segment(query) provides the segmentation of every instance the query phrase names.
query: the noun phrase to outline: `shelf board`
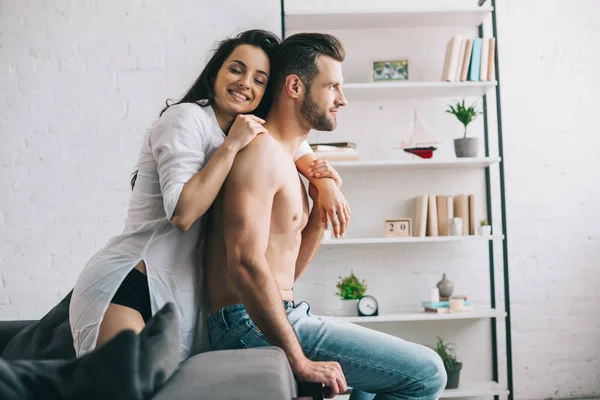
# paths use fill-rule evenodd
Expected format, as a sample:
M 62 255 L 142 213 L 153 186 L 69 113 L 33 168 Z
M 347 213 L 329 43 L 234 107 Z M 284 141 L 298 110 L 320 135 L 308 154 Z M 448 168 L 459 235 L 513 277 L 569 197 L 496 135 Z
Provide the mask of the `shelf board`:
M 468 397 L 491 396 L 506 396 L 509 394 L 509 390 L 498 383 L 493 381 L 487 382 L 476 382 L 472 383 L 466 382 L 460 382 L 458 389 L 445 389 L 439 398 L 457 398 Z
M 500 162 L 501 158 L 499 157 L 459 158 L 442 160 L 436 160 L 434 155 L 434 158 L 428 159 L 422 159 L 418 158 L 414 160 L 376 160 L 354 161 L 334 161 L 330 162 L 331 166 L 341 171 L 346 170 L 360 170 L 383 169 L 393 168 L 416 169 L 426 168 L 427 169 L 439 169 L 478 168 L 488 167 L 493 164 Z
M 304 30 L 342 29 L 385 28 L 411 28 L 418 27 L 479 26 L 493 10 L 493 6 L 474 7 L 463 7 L 386 9 L 365 9 L 349 11 L 317 11 L 313 12 L 305 11 L 295 11 L 287 12 L 285 16 L 286 30 Z
M 504 238 L 504 235 L 491 235 L 487 236 L 471 235 L 464 236 L 448 236 L 416 237 L 392 237 L 388 238 L 384 237 L 378 238 L 360 238 L 334 239 L 324 240 L 321 242 L 321 246 L 334 245 L 347 245 L 370 244 L 389 244 L 412 243 L 446 242 L 475 241 L 480 241 L 499 240 Z
M 509 394 L 509 390 L 500 384 L 494 381 L 482 382 L 463 382 L 461 381 L 458 389 L 446 389 L 441 393 L 440 398 L 455 398 L 489 396 L 506 396 Z M 336 399 L 343 400 L 348 399 L 351 393 L 351 390 L 349 390 L 343 394 L 336 397 Z
M 344 83 L 343 88 L 345 96 L 350 100 L 356 101 L 363 100 L 384 100 L 421 97 L 457 97 L 482 96 L 497 86 L 497 81 L 478 81 L 456 82 L 432 81 L 405 81 L 403 82 L 378 82 Z
M 411 312 L 377 316 L 373 317 L 363 317 L 359 316 L 351 317 L 334 317 L 335 319 L 348 322 L 357 323 L 372 323 L 391 322 L 414 321 L 426 321 L 449 320 L 475 319 L 496 318 L 504 318 L 507 314 L 503 311 L 496 310 L 488 307 L 477 307 L 470 311 L 456 312 L 443 314 L 427 313 L 420 311 Z

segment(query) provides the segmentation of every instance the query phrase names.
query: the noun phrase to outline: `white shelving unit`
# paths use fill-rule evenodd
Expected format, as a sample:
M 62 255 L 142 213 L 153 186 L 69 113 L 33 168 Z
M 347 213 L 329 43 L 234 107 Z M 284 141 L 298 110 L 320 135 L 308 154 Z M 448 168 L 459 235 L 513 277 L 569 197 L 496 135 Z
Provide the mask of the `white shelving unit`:
M 477 383 L 461 377 L 460 388 L 442 392 L 441 398 L 489 397 L 502 396 L 512 400 L 512 358 L 510 346 L 510 307 L 508 299 L 507 273 L 508 269 L 505 230 L 506 224 L 504 198 L 499 92 L 500 87 L 497 56 L 495 66 L 497 81 L 468 82 L 446 82 L 429 80 L 396 82 L 363 82 L 347 81 L 342 88 L 350 103 L 359 103 L 361 108 L 374 112 L 376 102 L 418 99 L 419 104 L 445 98 L 482 97 L 484 105 L 489 94 L 496 96 L 496 121 L 498 128 L 498 155 L 490 155 L 488 143 L 490 122 L 487 109 L 484 117 L 485 145 L 485 156 L 476 158 L 442 158 L 422 159 L 415 157 L 409 160 L 385 160 L 335 161 L 330 164 L 341 173 L 360 175 L 359 184 L 364 184 L 370 176 L 382 171 L 420 170 L 433 171 L 481 169 L 486 178 L 488 218 L 492 218 L 492 207 L 490 183 L 490 169 L 495 166 L 499 169 L 500 201 L 502 224 L 495 225 L 492 235 L 445 236 L 396 238 L 378 237 L 356 237 L 324 240 L 321 245 L 329 254 L 329 264 L 334 259 L 331 253 L 351 246 L 383 245 L 387 246 L 436 243 L 486 245 L 489 253 L 490 282 L 481 282 L 491 289 L 491 306 L 476 306 L 470 311 L 438 314 L 426 313 L 421 310 L 384 314 L 373 317 L 331 317 L 339 320 L 366 325 L 373 329 L 383 329 L 382 323 L 403 323 L 429 321 L 433 324 L 439 321 L 462 320 L 469 324 L 488 319 L 491 325 L 491 380 L 485 373 L 477 375 Z M 402 34 L 392 30 L 398 28 L 431 28 L 448 28 L 464 35 L 465 29 L 479 28 L 479 35 L 483 36 L 484 27 L 491 25 L 496 37 L 494 0 L 480 6 L 473 0 L 472 6 L 464 7 L 447 6 L 424 8 L 419 0 L 413 0 L 414 7 L 399 8 L 390 0 L 391 7 L 380 7 L 378 1 L 325 4 L 312 7 L 303 3 L 294 3 L 295 10 L 283 10 L 282 25 L 284 39 L 287 31 L 339 31 L 349 37 L 360 36 L 360 40 L 353 41 L 352 53 L 361 52 L 359 57 L 352 61 L 366 65 L 372 53 L 385 48 L 369 49 L 370 43 L 366 35 L 372 35 L 375 41 L 380 40 L 386 35 L 381 30 L 392 28 L 390 36 Z M 493 249 L 495 243 L 502 243 L 504 268 L 504 307 L 495 304 L 496 290 Z M 505 323 L 506 350 L 506 375 L 500 384 L 499 360 L 496 326 L 497 320 Z M 387 46 L 398 46 L 394 50 L 401 53 L 408 44 L 412 52 L 421 50 L 425 53 L 433 51 L 426 45 L 419 47 L 412 44 L 418 37 L 409 30 L 410 41 L 386 42 Z M 382 254 L 386 249 L 365 247 L 360 253 L 361 262 L 369 258 L 369 254 Z M 389 200 L 387 194 L 373 200 L 371 190 L 362 197 L 368 203 Z M 360 81 L 360 70 L 351 76 Z M 375 138 L 378 132 L 376 127 L 369 135 Z M 411 258 L 413 272 L 418 261 Z M 466 171 L 467 177 L 482 176 Z M 379 110 L 390 113 L 389 108 L 380 106 Z M 431 77 L 431 70 L 421 76 Z M 436 181 L 427 179 L 425 185 Z M 441 39 L 432 32 L 432 38 Z M 478 343 L 487 343 L 487 337 Z M 369 115 L 362 117 L 366 121 Z M 394 174 L 387 173 L 386 178 Z M 411 3 L 407 0 L 401 4 Z M 414 184 L 409 188 L 415 190 Z
M 430 9 L 426 8 L 400 9 L 394 8 L 374 10 L 367 9 L 344 12 L 295 12 L 286 14 L 285 18 L 286 28 L 290 30 L 307 30 L 340 29 L 386 28 L 399 26 L 410 27 L 469 26 L 475 26 L 481 24 L 494 8 L 489 6 L 483 7 L 458 7 Z
M 500 157 L 462 158 L 445 160 L 433 159 L 417 159 L 415 155 L 415 160 L 408 161 L 390 160 L 343 161 L 335 161 L 330 163 L 337 171 L 358 170 L 400 169 L 450 169 L 473 168 L 483 168 L 500 162 Z
M 386 82 L 344 83 L 344 93 L 348 100 L 356 101 L 373 100 L 410 98 L 423 97 L 457 97 L 480 96 L 486 94 L 498 84 L 494 81 L 474 82 L 412 82 Z
M 501 385 L 493 381 L 487 382 L 461 382 L 460 388 L 444 390 L 440 396 L 440 398 L 455 398 L 478 397 L 505 396 L 509 396 L 509 391 Z M 347 394 L 336 396 L 336 400 L 348 400 L 351 392 L 350 390 Z
M 386 315 L 371 317 L 335 317 L 335 318 L 343 321 L 362 324 L 366 324 L 386 322 L 430 321 L 449 320 L 472 319 L 495 318 L 502 318 L 506 316 L 506 312 L 484 307 L 477 307 L 472 310 L 461 312 L 434 314 L 436 313 L 426 313 L 419 311 Z
M 414 237 L 392 237 L 388 238 L 384 237 L 378 238 L 351 238 L 331 239 L 322 241 L 322 246 L 329 245 L 346 245 L 389 244 L 412 243 L 454 242 L 463 242 L 478 241 L 501 240 L 505 237 L 502 235 L 491 235 L 487 236 L 469 235 L 463 236 L 436 236 Z

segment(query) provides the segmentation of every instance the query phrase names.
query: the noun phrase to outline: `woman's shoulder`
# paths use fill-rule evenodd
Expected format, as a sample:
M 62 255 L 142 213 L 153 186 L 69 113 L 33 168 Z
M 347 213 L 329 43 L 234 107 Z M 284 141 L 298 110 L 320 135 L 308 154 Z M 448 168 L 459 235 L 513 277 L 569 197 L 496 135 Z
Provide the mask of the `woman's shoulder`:
M 171 119 L 202 122 L 210 121 L 210 117 L 209 110 L 197 103 L 179 103 L 170 106 L 164 111 L 159 119 Z

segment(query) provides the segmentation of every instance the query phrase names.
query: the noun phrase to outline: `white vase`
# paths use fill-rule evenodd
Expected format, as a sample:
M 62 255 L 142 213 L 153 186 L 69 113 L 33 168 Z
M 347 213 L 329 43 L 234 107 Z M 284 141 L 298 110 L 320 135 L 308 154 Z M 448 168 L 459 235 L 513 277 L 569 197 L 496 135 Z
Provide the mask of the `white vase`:
M 491 226 L 489 225 L 478 226 L 478 234 L 481 236 L 487 236 L 491 235 Z
M 342 316 L 357 316 L 358 314 L 358 300 L 354 299 L 352 300 L 340 300 L 341 302 L 341 310 L 340 312 Z

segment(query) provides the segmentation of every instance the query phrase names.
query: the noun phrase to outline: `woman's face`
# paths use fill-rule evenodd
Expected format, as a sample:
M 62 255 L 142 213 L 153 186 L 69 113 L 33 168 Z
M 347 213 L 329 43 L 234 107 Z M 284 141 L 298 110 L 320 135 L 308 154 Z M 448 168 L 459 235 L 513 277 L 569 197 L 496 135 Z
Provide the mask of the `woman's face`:
M 215 96 L 215 106 L 219 112 L 233 115 L 250 113 L 258 107 L 264 95 L 270 72 L 270 65 L 268 57 L 262 49 L 247 44 L 243 44 L 236 47 L 220 68 L 214 84 Z

